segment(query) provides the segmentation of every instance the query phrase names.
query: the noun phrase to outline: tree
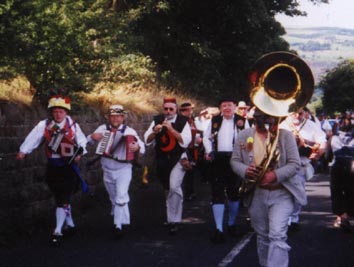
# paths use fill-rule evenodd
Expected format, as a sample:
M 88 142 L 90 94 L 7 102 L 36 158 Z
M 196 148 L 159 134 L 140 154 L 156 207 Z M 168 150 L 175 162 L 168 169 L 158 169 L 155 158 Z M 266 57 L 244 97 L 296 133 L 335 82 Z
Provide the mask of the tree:
M 348 109 L 352 109 L 354 101 L 354 95 L 353 91 L 354 87 L 354 60 L 346 60 L 339 63 L 334 69 L 328 70 L 320 82 L 319 86 L 323 89 L 323 97 L 322 102 L 325 113 L 330 114 L 334 114 L 335 112 L 339 112 L 344 113 Z
M 146 68 L 150 67 L 149 62 L 143 61 L 146 57 L 141 54 L 135 53 L 134 48 L 129 44 L 135 42 L 134 37 L 129 30 L 129 20 L 124 15 L 115 13 L 113 9 L 109 9 L 108 0 L 72 0 L 60 1 L 38 0 L 6 0 L 4 4 L 0 4 L 0 43 L 1 47 L 0 54 L 0 78 L 9 78 L 19 75 L 24 75 L 29 81 L 35 92 L 35 96 L 44 101 L 53 93 L 53 89 L 60 88 L 65 93 L 80 91 L 88 91 L 93 88 L 96 82 L 103 79 L 109 80 L 126 75 L 127 65 L 132 64 L 141 64 Z M 123 67 L 119 68 L 121 62 L 131 62 Z
M 283 28 L 273 17 L 278 13 L 284 13 L 290 16 L 304 15 L 298 8 L 298 0 L 238 0 L 130 0 L 65 0 L 61 1 L 39 0 L 4 0 L 0 6 L 0 78 L 8 78 L 24 74 L 36 92 L 36 96 L 45 99 L 51 92 L 50 88 L 66 88 L 66 91 L 87 91 L 93 88 L 97 81 L 105 81 L 139 83 L 159 82 L 183 93 L 191 93 L 201 99 L 210 102 L 220 95 L 225 93 L 237 95 L 240 99 L 248 97 L 248 71 L 257 58 L 265 53 L 277 50 L 289 50 L 289 45 L 281 37 L 285 32 Z M 327 0 L 312 0 L 312 2 L 327 2 Z
M 141 45 L 140 50 L 149 55 L 157 62 L 160 79 L 174 86 L 179 85 L 179 90 L 195 94 L 208 102 L 215 102 L 215 98 L 222 94 L 233 94 L 241 99 L 248 99 L 248 82 L 247 78 L 248 72 L 254 62 L 263 54 L 279 50 L 289 50 L 289 45 L 280 37 L 286 33 L 284 29 L 273 17 L 278 13 L 284 13 L 291 16 L 304 15 L 304 13 L 298 10 L 298 1 L 290 0 L 284 1 L 256 0 L 252 1 L 246 0 L 235 1 L 231 0 L 151 0 L 149 1 L 138 1 L 144 12 L 137 21 L 136 28 L 137 34 L 142 35 L 144 41 Z M 318 0 L 314 2 L 327 2 Z
M 2 70 L 2 76 L 12 76 L 22 74 L 29 80 L 31 85 L 36 91 L 37 96 L 46 96 L 49 88 L 64 87 L 71 91 L 86 90 L 90 80 L 94 81 L 94 76 L 88 77 L 87 73 L 94 74 L 95 68 L 99 67 L 99 62 L 89 38 L 86 26 L 88 22 L 87 9 L 94 1 L 78 1 L 74 2 L 66 1 L 61 2 L 55 1 L 28 1 L 8 0 L 1 8 L 1 45 L 2 49 L 1 56 L 1 65 L 7 68 Z

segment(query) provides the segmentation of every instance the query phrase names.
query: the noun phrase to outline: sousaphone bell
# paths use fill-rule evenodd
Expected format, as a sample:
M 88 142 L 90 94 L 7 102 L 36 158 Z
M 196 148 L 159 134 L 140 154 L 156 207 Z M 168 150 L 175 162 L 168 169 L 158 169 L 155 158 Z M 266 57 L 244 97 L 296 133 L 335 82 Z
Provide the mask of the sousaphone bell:
M 278 117 L 283 117 L 287 116 L 291 113 L 297 111 L 308 103 L 312 96 L 314 89 L 314 80 L 312 72 L 308 65 L 299 57 L 293 53 L 280 51 L 266 54 L 257 60 L 250 73 L 249 80 L 251 84 L 250 98 L 254 105 L 262 111 L 267 114 Z

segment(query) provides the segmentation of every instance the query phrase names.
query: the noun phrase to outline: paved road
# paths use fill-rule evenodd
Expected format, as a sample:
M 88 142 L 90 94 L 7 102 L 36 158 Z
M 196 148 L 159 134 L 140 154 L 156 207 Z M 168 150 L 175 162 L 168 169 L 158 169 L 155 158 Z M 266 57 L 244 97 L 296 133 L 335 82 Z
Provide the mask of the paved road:
M 242 210 L 238 220 L 240 236 L 236 238 L 228 238 L 224 244 L 214 245 L 208 240 L 213 228 L 211 210 L 209 204 L 209 186 L 198 182 L 198 198 L 192 202 L 185 202 L 184 222 L 181 231 L 175 236 L 170 236 L 162 225 L 164 218 L 163 191 L 156 181 L 152 181 L 147 188 L 140 188 L 137 182 L 133 183 L 131 189 L 131 215 L 132 223 L 125 237 L 120 240 L 115 240 L 112 236 L 112 220 L 109 214 L 109 207 L 106 195 L 99 192 L 91 196 L 86 196 L 76 208 L 81 210 L 83 216 L 76 222 L 79 230 L 76 236 L 65 239 L 62 247 L 54 248 L 48 246 L 48 228 L 40 229 L 29 242 L 22 242 L 15 246 L 0 251 L 0 266 L 6 267 L 29 266 L 73 266 L 138 267 L 199 267 L 258 266 L 256 253 L 255 236 L 246 219 L 246 211 Z M 290 255 L 290 267 L 317 267 L 354 266 L 354 232 L 346 233 L 331 227 L 334 217 L 331 212 L 330 205 L 328 175 L 317 175 L 307 185 L 309 203 L 302 212 L 302 226 L 301 231 L 289 234 L 289 243 L 292 248 Z

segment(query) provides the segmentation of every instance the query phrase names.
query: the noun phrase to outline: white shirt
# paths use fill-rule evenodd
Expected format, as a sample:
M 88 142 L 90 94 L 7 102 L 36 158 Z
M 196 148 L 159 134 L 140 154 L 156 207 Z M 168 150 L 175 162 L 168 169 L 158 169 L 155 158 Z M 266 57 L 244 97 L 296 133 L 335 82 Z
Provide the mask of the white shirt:
M 299 137 L 303 139 L 308 142 L 320 144 L 320 149 L 325 149 L 326 147 L 327 140 L 326 139 L 326 135 L 314 122 L 310 120 L 306 120 L 306 122 L 302 123 L 301 124 L 297 126 L 293 125 L 290 117 L 289 117 L 281 123 L 279 127 L 280 128 L 288 130 L 293 132 L 294 128 L 293 127 L 298 131 L 299 135 Z
M 131 163 L 119 162 L 113 159 L 105 157 L 101 157 L 101 167 L 113 170 L 112 169 L 118 168 L 128 164 L 131 166 Z M 139 153 L 144 155 L 145 151 L 145 145 L 143 141 L 141 140 L 136 131 L 132 128 L 126 125 L 126 129 L 124 131 L 123 136 L 129 135 L 133 135 L 136 138 L 140 148 Z M 119 146 L 114 152 L 113 150 L 113 155 L 120 159 L 124 160 L 126 157 L 126 153 L 125 146 Z M 103 133 L 108 130 L 107 129 L 106 124 L 103 124 L 98 127 L 94 132 L 95 133 Z M 91 134 L 87 138 L 90 143 L 94 143 L 95 141 L 91 138 Z M 119 126 L 118 131 L 123 129 L 123 124 Z
M 331 131 L 332 129 L 331 125 L 330 124 L 327 119 L 325 119 L 321 121 L 320 121 L 317 119 L 316 123 L 318 127 L 324 131 L 324 132 Z
M 184 143 L 179 142 L 179 145 L 183 148 L 187 148 L 192 139 L 191 133 L 191 129 L 189 123 L 187 122 L 184 127 L 181 133 L 180 132 L 183 142 Z M 156 142 L 154 138 L 152 141 L 153 142 L 148 143 L 147 140 L 148 136 L 153 132 L 153 127 L 155 126 L 155 122 L 153 120 L 145 133 L 144 134 L 144 139 L 146 146 L 155 145 Z M 171 124 L 175 122 L 177 118 L 177 113 L 172 119 L 168 120 Z
M 236 140 L 237 134 L 236 126 L 234 123 L 234 118 L 228 119 L 227 119 L 223 117 L 223 118 L 219 131 L 215 134 L 217 134 L 217 141 L 218 145 L 217 150 L 219 152 L 233 152 L 234 140 Z M 211 131 L 212 129 L 212 125 L 211 121 L 210 121 L 204 133 L 203 142 L 204 147 L 205 149 L 205 153 L 209 154 L 213 149 L 212 145 L 213 139 Z
M 41 144 L 44 139 L 45 128 L 47 127 L 47 120 L 42 120 L 37 124 L 27 136 L 24 141 L 21 145 L 19 150 L 23 153 L 28 154 L 29 154 Z M 66 118 L 70 119 L 69 120 L 69 125 L 72 125 L 71 128 L 73 132 L 75 137 L 74 136 L 76 143 L 84 149 L 84 154 L 86 154 L 87 153 L 86 148 L 87 140 L 80 127 L 76 122 L 73 126 L 73 121 L 70 116 L 66 116 L 66 117 L 61 123 L 57 124 L 60 128 L 61 129 L 63 129 L 66 123 Z M 58 158 L 61 156 L 58 154 L 53 153 L 51 157 L 54 158 Z

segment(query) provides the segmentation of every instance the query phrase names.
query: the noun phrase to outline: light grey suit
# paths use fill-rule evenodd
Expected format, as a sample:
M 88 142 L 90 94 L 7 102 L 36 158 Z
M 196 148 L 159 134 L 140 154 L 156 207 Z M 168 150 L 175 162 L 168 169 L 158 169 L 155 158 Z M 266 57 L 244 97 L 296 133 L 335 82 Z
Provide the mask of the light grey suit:
M 287 237 L 288 220 L 294 208 L 294 203 L 295 199 L 303 205 L 307 204 L 305 189 L 300 177 L 295 175 L 300 167 L 300 159 L 295 139 L 292 133 L 286 130 L 280 129 L 279 132 L 278 146 L 280 157 L 274 171 L 277 177 L 277 181 L 285 187 L 277 190 L 268 190 L 257 187 L 254 192 L 244 199 L 244 203 L 249 207 L 249 214 L 251 218 L 251 223 L 257 234 L 257 251 L 260 265 L 271 267 L 284 267 L 288 266 L 289 262 L 288 252 L 290 248 L 286 241 Z M 250 128 L 240 132 L 236 141 L 230 163 L 233 170 L 240 178 L 245 178 L 246 170 L 253 161 L 253 151 L 249 152 L 247 146 L 247 140 L 250 136 L 254 138 L 255 128 Z
M 307 205 L 307 199 L 305 189 L 301 180 L 302 178 L 297 175 L 296 174 L 301 164 L 295 139 L 292 133 L 288 131 L 280 129 L 279 134 L 278 144 L 280 156 L 275 172 L 278 180 L 293 196 L 301 205 Z M 249 128 L 240 132 L 236 141 L 231 160 L 231 166 L 234 172 L 241 178 L 245 178 L 246 171 L 249 165 L 252 163 L 247 148 L 247 137 L 254 137 L 255 128 Z M 249 198 L 244 201 L 248 203 Z M 249 196 L 250 199 L 253 196 Z

